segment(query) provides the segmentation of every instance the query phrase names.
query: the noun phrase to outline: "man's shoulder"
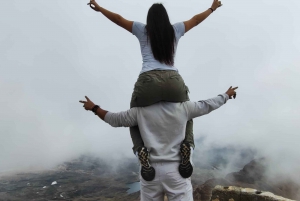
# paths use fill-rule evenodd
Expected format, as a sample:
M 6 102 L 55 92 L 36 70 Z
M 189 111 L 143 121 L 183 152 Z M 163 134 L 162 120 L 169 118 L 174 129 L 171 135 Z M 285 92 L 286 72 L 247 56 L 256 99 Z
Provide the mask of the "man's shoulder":
M 195 104 L 196 103 L 191 101 L 179 102 L 173 102 L 162 101 L 155 103 L 151 105 L 144 107 L 139 107 L 139 110 L 143 109 L 144 110 L 148 110 L 168 108 L 171 109 L 171 108 L 178 109 L 183 108 L 181 109 L 186 109 L 186 108 Z

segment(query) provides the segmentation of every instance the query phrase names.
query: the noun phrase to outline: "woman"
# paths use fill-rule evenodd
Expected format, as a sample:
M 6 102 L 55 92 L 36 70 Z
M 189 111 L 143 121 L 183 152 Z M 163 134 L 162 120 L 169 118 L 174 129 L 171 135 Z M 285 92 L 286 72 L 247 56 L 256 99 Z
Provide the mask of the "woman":
M 188 93 L 188 89 L 174 64 L 174 59 L 178 42 L 180 37 L 207 18 L 213 12 L 222 5 L 220 1 L 214 0 L 211 7 L 205 11 L 193 17 L 189 20 L 171 25 L 169 19 L 167 12 L 162 4 L 153 4 L 148 11 L 147 20 L 147 25 L 137 22 L 127 20 L 118 14 L 109 11 L 98 5 L 95 0 L 91 0 L 88 4 L 94 10 L 101 13 L 114 23 L 125 29 L 137 37 L 140 43 L 141 51 L 143 59 L 143 65 L 138 79 L 135 85 L 131 100 L 130 107 L 143 107 L 151 105 L 160 101 L 177 102 L 189 101 Z M 149 152 L 144 145 L 138 126 L 129 128 L 134 146 L 133 147 L 134 153 L 138 155 L 141 165 L 141 176 L 147 181 L 154 180 L 155 172 L 149 161 Z M 193 169 L 190 159 L 192 148 L 194 148 L 193 127 L 193 122 L 191 120 L 187 122 L 185 139 L 180 146 L 180 151 L 182 160 L 179 167 L 179 171 L 182 177 L 187 178 L 191 176 Z

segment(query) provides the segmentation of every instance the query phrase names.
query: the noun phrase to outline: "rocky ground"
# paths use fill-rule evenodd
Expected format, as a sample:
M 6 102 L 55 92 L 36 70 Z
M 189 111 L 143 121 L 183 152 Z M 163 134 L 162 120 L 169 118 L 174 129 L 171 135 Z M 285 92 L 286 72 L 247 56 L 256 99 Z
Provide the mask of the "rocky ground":
M 93 157 L 84 156 L 76 160 L 65 163 L 54 170 L 36 173 L 22 173 L 11 176 L 2 177 L 0 180 L 0 201 L 30 200 L 35 201 L 58 200 L 90 201 L 107 200 L 115 201 L 116 200 L 138 200 L 139 193 L 127 194 L 128 187 L 125 184 L 134 182 L 138 180 L 137 171 L 138 173 L 138 165 L 133 161 L 127 163 L 122 165 L 117 169 L 113 169 L 107 165 L 105 162 Z
M 138 165 L 134 159 L 125 161 L 120 163 L 116 169 L 112 167 L 102 160 L 91 156 L 83 156 L 78 159 L 63 164 L 51 171 L 30 173 L 21 173 L 10 176 L 0 177 L 0 201 L 24 201 L 28 200 L 35 201 L 58 200 L 87 201 L 94 201 L 98 200 L 109 201 L 130 201 L 139 200 L 139 192 L 127 194 L 128 188 L 126 184 L 138 181 Z M 263 159 L 252 161 L 246 165 L 238 172 L 229 173 L 226 177 L 222 177 L 216 166 L 209 165 L 205 166 L 196 165 L 192 179 L 195 201 L 209 201 L 211 196 L 212 190 L 216 185 L 248 187 L 265 191 L 269 191 L 281 196 L 292 199 L 296 199 L 300 192 L 300 186 L 290 181 L 283 180 L 279 183 L 275 183 L 266 179 L 264 175 L 265 168 Z
M 251 188 L 256 189 L 259 191 L 268 191 L 280 196 L 290 199 L 296 200 L 300 200 L 300 185 L 292 181 L 287 179 L 283 175 L 281 179 L 271 180 L 265 176 L 266 166 L 265 167 L 266 162 L 264 158 L 260 159 L 251 161 L 247 164 L 239 172 L 235 172 L 227 174 L 225 178 L 213 178 L 208 180 L 200 185 L 194 185 L 194 196 L 195 200 L 204 201 L 209 201 L 211 197 L 212 190 L 216 185 L 227 186 L 236 186 L 246 188 Z

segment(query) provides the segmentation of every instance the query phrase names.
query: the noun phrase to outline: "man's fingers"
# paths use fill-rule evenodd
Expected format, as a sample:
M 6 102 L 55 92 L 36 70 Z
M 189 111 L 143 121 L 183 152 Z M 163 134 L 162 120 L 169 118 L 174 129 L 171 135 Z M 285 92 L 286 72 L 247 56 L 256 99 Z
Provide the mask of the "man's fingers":
M 89 102 L 90 100 L 86 95 L 85 97 Z
M 231 88 L 234 90 L 235 90 L 239 87 L 233 87 L 235 88 Z
M 85 103 L 87 102 L 85 101 L 81 101 L 81 100 L 78 102 Z

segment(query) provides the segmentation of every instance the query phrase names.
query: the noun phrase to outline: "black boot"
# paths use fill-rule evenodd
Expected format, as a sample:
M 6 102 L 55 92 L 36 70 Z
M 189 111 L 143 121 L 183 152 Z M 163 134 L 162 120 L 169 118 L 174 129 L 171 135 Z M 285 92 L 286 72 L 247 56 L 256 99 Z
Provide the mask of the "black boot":
M 141 166 L 141 176 L 142 176 L 144 180 L 148 181 L 152 181 L 154 179 L 155 175 L 155 169 L 150 165 L 149 158 L 150 155 L 146 147 L 140 147 L 138 150 L 138 156 Z
M 189 144 L 187 143 L 182 143 L 180 147 L 181 161 L 181 162 L 179 166 L 179 171 L 180 175 L 184 178 L 188 178 L 192 175 L 193 171 L 193 167 L 190 160 L 191 154 L 191 148 Z

